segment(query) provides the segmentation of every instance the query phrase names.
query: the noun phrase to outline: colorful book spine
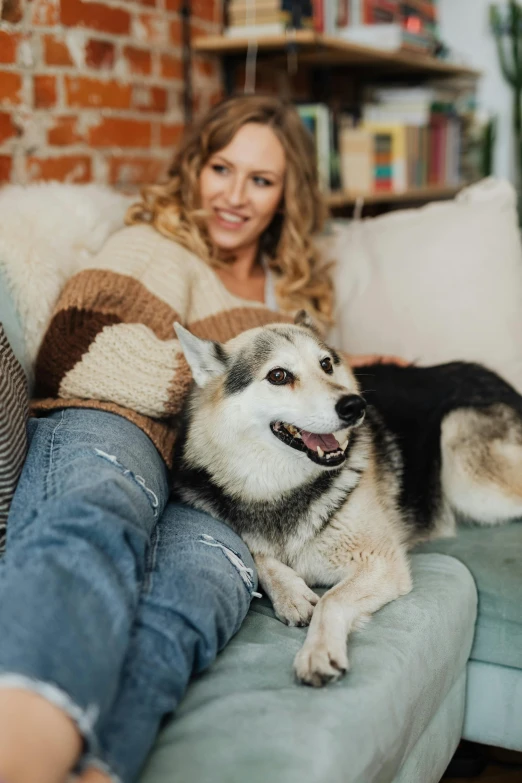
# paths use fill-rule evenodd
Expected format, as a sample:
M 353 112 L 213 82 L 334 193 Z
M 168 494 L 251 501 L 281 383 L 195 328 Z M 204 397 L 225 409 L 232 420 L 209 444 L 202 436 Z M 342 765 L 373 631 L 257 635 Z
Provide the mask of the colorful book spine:
M 363 0 L 362 17 L 362 23 L 367 25 L 393 23 L 399 20 L 399 3 L 395 0 Z

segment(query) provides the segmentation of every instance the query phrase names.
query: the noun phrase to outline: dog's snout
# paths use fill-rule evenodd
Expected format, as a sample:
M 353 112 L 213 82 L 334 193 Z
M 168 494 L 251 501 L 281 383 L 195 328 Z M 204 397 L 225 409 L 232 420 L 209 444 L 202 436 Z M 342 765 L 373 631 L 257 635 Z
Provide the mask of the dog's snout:
M 343 421 L 350 425 L 357 423 L 363 415 L 366 409 L 366 403 L 364 399 L 358 395 L 345 395 L 338 400 L 335 407 L 336 412 Z

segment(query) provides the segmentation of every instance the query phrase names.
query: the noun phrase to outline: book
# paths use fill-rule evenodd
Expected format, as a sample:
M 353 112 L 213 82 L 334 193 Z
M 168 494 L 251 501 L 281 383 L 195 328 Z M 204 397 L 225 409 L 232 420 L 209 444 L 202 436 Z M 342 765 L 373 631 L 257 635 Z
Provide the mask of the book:
M 291 0 L 253 0 L 249 3 L 243 1 L 237 2 L 231 1 L 228 5 L 226 14 L 228 25 L 224 32 L 233 37 L 254 35 L 258 36 L 284 33 L 287 27 L 304 28 L 313 28 L 313 19 L 314 13 L 312 0 L 300 0 L 299 4 Z M 233 28 L 237 32 L 229 33 Z M 242 28 L 240 31 L 235 28 Z
M 390 168 L 390 176 L 392 188 L 394 192 L 404 192 L 408 187 L 407 164 L 407 126 L 403 124 L 394 124 L 364 123 L 362 127 L 375 137 L 385 136 L 389 141 L 387 148 L 389 152 L 389 159 L 387 164 Z
M 376 48 L 387 51 L 395 51 L 405 48 L 416 49 L 420 51 L 429 51 L 433 44 L 432 36 L 421 33 L 412 33 L 404 29 L 399 22 L 386 24 L 353 24 L 343 28 L 338 28 L 337 35 L 347 41 Z
M 353 127 L 352 121 L 346 122 L 341 119 L 339 131 L 339 147 L 341 182 L 343 191 L 354 194 L 367 194 L 373 191 L 374 174 L 373 151 L 373 136 L 369 131 L 359 127 Z
M 379 193 L 393 191 L 392 147 L 392 143 L 391 136 L 384 131 L 373 134 L 374 150 L 374 190 Z
M 351 25 L 392 23 L 399 20 L 399 4 L 398 0 L 351 0 L 349 12 Z
M 257 10 L 254 12 L 250 10 L 244 11 L 230 9 L 228 17 L 229 26 L 241 26 L 265 24 L 276 23 L 289 23 L 289 18 L 287 14 L 278 9 Z
M 297 105 L 298 112 L 305 124 L 310 130 L 314 138 L 319 179 L 321 189 L 325 192 L 330 192 L 331 172 L 331 139 L 330 112 L 327 106 L 321 103 L 315 103 L 311 104 L 303 104 Z
M 395 0 L 363 0 L 362 7 L 362 23 L 368 25 L 388 24 L 398 22 L 399 20 L 399 3 Z

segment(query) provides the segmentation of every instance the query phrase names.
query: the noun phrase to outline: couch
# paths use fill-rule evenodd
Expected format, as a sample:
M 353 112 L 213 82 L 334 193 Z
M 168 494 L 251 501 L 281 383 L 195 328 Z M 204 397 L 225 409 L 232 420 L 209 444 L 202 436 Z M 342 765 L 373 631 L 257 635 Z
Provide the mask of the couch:
M 412 555 L 413 591 L 384 608 L 351 640 L 351 671 L 342 681 L 318 691 L 295 684 L 291 663 L 307 631 L 280 624 L 266 599 L 255 599 L 243 627 L 209 670 L 194 680 L 175 717 L 164 726 L 142 776 L 142 783 L 267 783 L 437 783 L 462 737 L 522 751 L 522 526 L 516 523 L 495 530 L 468 525 L 455 538 L 422 545 Z M 522 322 L 522 257 L 511 188 L 490 180 L 451 203 L 357 223 L 334 223 L 323 239 L 324 252 L 337 256 L 338 328 L 332 336 L 341 347 L 352 352 L 398 353 L 423 363 L 459 358 L 479 360 L 499 370 L 522 390 L 522 345 L 514 346 Z M 126 204 L 123 198 L 94 187 L 49 185 L 0 191 L 0 212 L 9 219 L 0 225 L 0 323 L 31 384 L 31 364 L 61 279 L 87 264 L 108 234 L 120 225 Z M 46 211 L 21 231 L 34 211 L 35 199 Z M 59 237 L 64 211 L 68 210 L 66 235 Z M 408 247 L 417 254 L 417 265 L 404 257 Z M 0 398 L 0 426 L 8 409 Z M 467 289 L 459 290 L 456 279 L 464 280 Z M 485 225 L 487 239 L 476 236 Z M 465 324 L 455 332 L 460 317 Z

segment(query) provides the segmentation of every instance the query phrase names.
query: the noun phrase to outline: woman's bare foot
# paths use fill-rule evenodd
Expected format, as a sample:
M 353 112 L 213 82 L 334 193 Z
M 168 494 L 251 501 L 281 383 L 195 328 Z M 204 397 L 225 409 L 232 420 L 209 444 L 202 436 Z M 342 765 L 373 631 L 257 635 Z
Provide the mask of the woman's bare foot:
M 0 779 L 14 783 L 62 783 L 79 758 L 82 746 L 82 740 L 76 726 L 66 713 L 35 692 L 14 688 L 0 688 Z

